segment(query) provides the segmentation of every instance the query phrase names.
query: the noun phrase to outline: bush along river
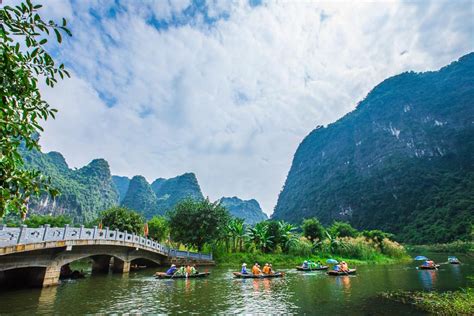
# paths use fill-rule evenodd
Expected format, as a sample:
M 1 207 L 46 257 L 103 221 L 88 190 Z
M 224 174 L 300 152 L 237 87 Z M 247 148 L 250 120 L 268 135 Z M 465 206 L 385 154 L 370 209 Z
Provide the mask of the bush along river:
M 287 272 L 285 277 L 272 279 L 235 279 L 231 272 L 238 271 L 240 267 L 231 268 L 215 267 L 206 269 L 212 274 L 208 277 L 201 279 L 155 279 L 153 275 L 155 271 L 164 271 L 166 267 L 140 270 L 123 275 L 110 274 L 104 275 L 87 275 L 86 279 L 63 281 L 59 286 L 42 289 L 25 289 L 0 292 L 0 314 L 79 314 L 102 313 L 147 313 L 176 314 L 180 313 L 219 314 L 242 314 L 255 313 L 270 314 L 283 313 L 287 314 L 354 315 L 424 315 L 423 311 L 417 309 L 412 305 L 399 303 L 383 297 L 381 293 L 389 291 L 452 291 L 472 286 L 469 276 L 474 275 L 474 261 L 472 256 L 461 255 L 457 256 L 463 263 L 459 265 L 442 264 L 438 270 L 416 270 L 418 262 L 384 265 L 362 265 L 357 267 L 357 275 L 345 276 L 327 276 L 324 271 L 302 272 L 290 267 L 276 270 Z M 447 254 L 433 254 L 429 257 L 438 262 L 447 262 Z

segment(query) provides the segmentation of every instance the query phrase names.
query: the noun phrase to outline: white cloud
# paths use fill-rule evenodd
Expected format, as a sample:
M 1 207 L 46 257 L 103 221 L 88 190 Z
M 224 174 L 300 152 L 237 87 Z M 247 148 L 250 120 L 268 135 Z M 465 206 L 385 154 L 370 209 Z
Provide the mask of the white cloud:
M 270 1 L 254 8 L 243 2 L 207 1 L 207 18 L 215 18 L 210 26 L 202 12 L 186 19 L 187 1 L 153 1 L 144 3 L 128 2 L 111 15 L 111 2 L 102 3 L 74 2 L 71 28 L 74 35 L 63 47 L 59 56 L 74 70 L 75 76 L 44 94 L 60 111 L 56 120 L 48 122 L 42 141 L 44 149 L 62 151 L 72 166 L 82 166 L 97 157 L 107 158 L 114 174 L 127 175 L 143 174 L 150 182 L 157 177 L 170 177 L 189 171 L 196 172 L 204 193 L 213 199 L 231 195 L 259 200 L 267 212 L 271 213 L 299 142 L 317 125 L 330 123 L 349 111 L 378 83 L 387 77 L 408 70 L 424 71 L 439 68 L 473 49 L 472 2 L 424 2 L 420 4 L 392 2 L 355 4 L 348 2 L 290 2 Z M 155 17 L 171 24 L 161 30 L 149 24 L 150 11 Z M 98 20 L 91 15 L 91 7 L 102 18 Z M 105 98 L 114 104 L 107 108 Z

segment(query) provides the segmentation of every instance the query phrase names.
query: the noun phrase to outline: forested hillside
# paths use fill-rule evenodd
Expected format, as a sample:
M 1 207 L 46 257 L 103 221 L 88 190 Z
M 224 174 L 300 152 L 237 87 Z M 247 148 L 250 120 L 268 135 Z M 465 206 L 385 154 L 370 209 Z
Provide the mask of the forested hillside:
M 417 243 L 430 243 L 470 238 L 474 213 L 474 52 L 435 72 L 417 73 L 409 72 L 388 79 L 374 88 L 355 110 L 327 127 L 318 127 L 309 134 L 298 147 L 283 189 L 279 197 L 273 217 L 299 223 L 304 218 L 316 216 L 325 224 L 338 220 L 348 221 L 359 229 L 380 229 L 394 233 L 402 241 Z
M 267 215 L 263 212 L 259 204 L 255 199 L 247 200 L 243 200 L 237 197 L 224 197 L 220 199 L 220 203 L 229 211 L 232 216 L 239 218 L 244 219 L 246 224 L 253 225 L 259 222 L 264 221 L 268 219 Z
M 29 206 L 30 212 L 34 213 L 59 215 L 60 214 L 66 214 L 76 222 L 87 222 L 95 219 L 100 211 L 108 208 L 118 203 L 118 194 L 112 181 L 109 165 L 104 159 L 96 159 L 87 165 L 79 169 L 70 169 L 67 164 L 63 156 L 59 152 L 42 153 L 38 151 L 32 151 L 22 150 L 22 154 L 24 158 L 26 166 L 40 170 L 46 175 L 51 177 L 52 185 L 61 191 L 60 195 L 54 199 L 46 195 L 31 200 Z

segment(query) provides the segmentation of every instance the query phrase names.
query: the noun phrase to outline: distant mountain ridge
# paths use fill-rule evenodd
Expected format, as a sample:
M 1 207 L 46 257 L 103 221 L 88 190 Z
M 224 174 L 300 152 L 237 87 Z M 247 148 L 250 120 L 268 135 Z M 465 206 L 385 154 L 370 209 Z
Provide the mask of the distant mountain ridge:
M 273 218 L 297 222 L 316 215 L 325 225 L 337 220 L 348 221 L 358 228 L 367 229 L 381 229 L 394 233 L 400 240 L 415 243 L 444 242 L 457 239 L 468 239 L 471 233 L 474 214 L 474 53 L 470 53 L 438 71 L 422 73 L 409 72 L 387 79 L 373 89 L 354 111 L 326 127 L 317 127 L 300 144 L 294 156 L 292 165 L 274 211 Z
M 22 154 L 27 167 L 41 170 L 45 174 L 51 177 L 52 185 L 60 189 L 61 194 L 54 199 L 45 194 L 40 198 L 35 198 L 30 201 L 29 206 L 30 211 L 41 214 L 49 214 L 58 215 L 65 214 L 69 216 L 76 222 L 88 222 L 94 220 L 100 211 L 118 204 L 118 194 L 111 179 L 110 169 L 108 163 L 103 159 L 96 159 L 92 161 L 87 165 L 79 169 L 70 169 L 67 164 L 63 156 L 57 152 L 42 153 L 36 150 L 30 151 L 23 149 Z
M 264 213 L 259 204 L 255 199 L 247 200 L 243 200 L 239 198 L 234 196 L 235 197 L 222 197 L 220 200 L 221 205 L 227 208 L 231 215 L 238 218 L 244 219 L 245 223 L 253 225 L 259 222 L 267 220 L 268 216 Z

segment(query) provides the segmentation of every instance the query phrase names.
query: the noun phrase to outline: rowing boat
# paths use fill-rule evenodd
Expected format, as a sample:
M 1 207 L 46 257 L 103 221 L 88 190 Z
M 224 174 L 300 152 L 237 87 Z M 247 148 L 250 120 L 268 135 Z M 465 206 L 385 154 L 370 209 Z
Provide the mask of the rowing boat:
M 238 278 L 251 278 L 256 279 L 269 278 L 273 278 L 282 277 L 284 276 L 284 272 L 278 272 L 271 274 L 262 274 L 258 275 L 248 274 L 243 274 L 239 272 L 233 272 L 233 275 Z
M 210 273 L 208 272 L 204 272 L 195 274 L 183 275 L 169 275 L 164 272 L 156 272 L 155 274 L 155 278 L 160 279 L 169 279 L 173 278 L 174 279 L 193 278 L 200 278 L 209 276 Z
M 345 272 L 341 271 L 336 271 L 332 270 L 327 272 L 328 276 L 329 275 L 337 276 L 344 275 L 356 274 L 356 269 L 348 269 L 350 270 Z
M 300 266 L 298 266 L 295 268 L 299 271 L 316 271 L 327 270 L 328 268 L 328 266 L 314 267 L 308 268 L 304 268 Z
M 428 270 L 432 270 L 439 269 L 437 268 L 441 265 L 428 266 L 424 266 L 422 265 L 418 267 L 419 269 Z

